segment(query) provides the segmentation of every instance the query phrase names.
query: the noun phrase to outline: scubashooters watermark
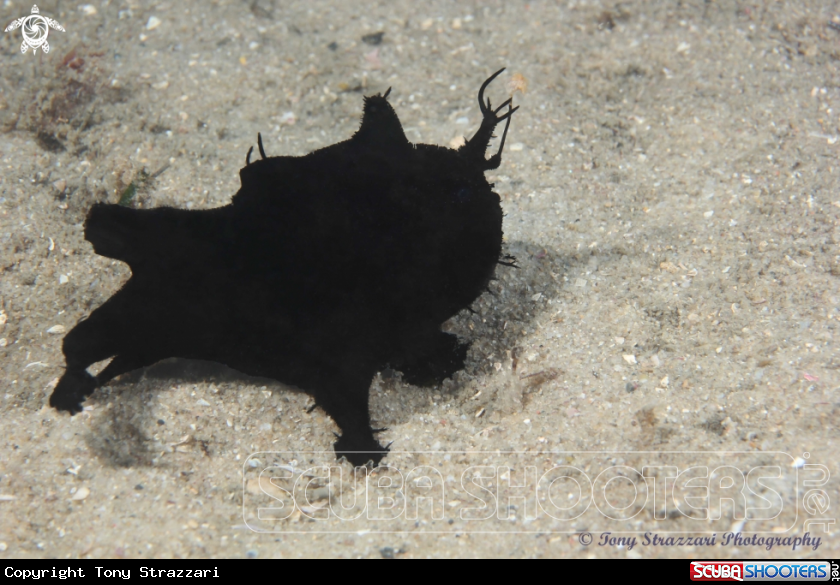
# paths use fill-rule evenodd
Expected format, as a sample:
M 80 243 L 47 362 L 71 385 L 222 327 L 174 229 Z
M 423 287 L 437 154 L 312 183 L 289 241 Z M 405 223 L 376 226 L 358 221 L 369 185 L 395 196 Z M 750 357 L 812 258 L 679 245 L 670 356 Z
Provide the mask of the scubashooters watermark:
M 837 563 L 825 561 L 791 561 L 775 562 L 753 561 L 734 562 L 730 561 L 695 561 L 691 563 L 690 578 L 693 581 L 822 581 L 837 580 Z
M 574 535 L 585 546 L 598 545 L 600 537 L 650 539 L 650 546 L 679 546 L 678 539 L 698 535 L 724 546 L 769 546 L 797 548 L 820 546 L 819 533 L 825 533 L 836 522 L 830 513 L 830 497 L 823 488 L 831 477 L 827 468 L 780 452 L 550 452 L 534 453 L 472 452 L 414 452 L 390 452 L 389 465 L 371 469 L 331 461 L 332 453 L 257 452 L 246 459 L 243 470 L 243 520 L 252 531 L 273 533 L 324 532 L 530 533 Z M 631 520 L 641 528 L 628 534 Z M 607 540 L 606 545 L 627 545 Z M 658 524 L 651 532 L 650 520 Z
M 5 32 L 9 32 L 21 28 L 23 39 L 20 49 L 22 53 L 26 53 L 31 47 L 33 54 L 37 53 L 38 48 L 42 49 L 44 53 L 49 53 L 50 46 L 47 40 L 50 28 L 58 31 L 65 32 L 65 29 L 55 20 L 40 14 L 40 11 L 37 5 L 33 5 L 30 15 L 16 19 L 5 28 Z

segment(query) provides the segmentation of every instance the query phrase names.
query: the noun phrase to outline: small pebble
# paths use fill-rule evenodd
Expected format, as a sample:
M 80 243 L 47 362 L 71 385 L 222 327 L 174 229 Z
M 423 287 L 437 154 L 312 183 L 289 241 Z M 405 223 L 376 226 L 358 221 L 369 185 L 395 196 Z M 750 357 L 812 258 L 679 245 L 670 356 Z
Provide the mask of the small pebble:
M 54 334 L 63 334 L 66 330 L 66 328 L 62 325 L 56 325 L 48 329 L 47 328 L 47 333 Z
M 0 542 L 0 551 L 4 551 L 7 550 L 8 547 L 6 542 Z
M 631 354 L 625 354 L 624 356 L 623 354 L 623 359 L 629 364 L 633 365 L 637 364 L 637 361 L 635 355 Z
M 381 30 L 380 32 L 372 33 L 362 36 L 362 41 L 367 44 L 372 45 L 379 45 L 382 41 L 385 33 Z
M 384 547 L 380 549 L 380 553 L 383 559 L 394 559 L 396 551 L 391 547 Z
M 309 494 L 310 501 L 316 501 L 329 500 L 333 497 L 329 487 L 325 486 L 312 490 Z
M 153 30 L 158 27 L 162 23 L 161 19 L 155 16 L 150 16 L 147 22 L 146 27 L 147 30 Z
M 135 488 L 133 489 L 140 491 L 138 490 L 143 490 L 144 488 L 143 484 L 139 483 L 133 487 Z
M 93 5 L 89 4 L 85 4 L 78 7 L 81 12 L 86 16 L 92 16 L 97 14 L 97 8 Z
M 66 275 L 62 274 L 59 278 L 59 284 L 66 284 L 69 282 L 69 278 Z
M 522 151 L 524 148 L 524 144 L 520 142 L 518 142 L 510 145 L 510 150 L 513 151 Z
M 73 501 L 77 501 L 84 500 L 90 493 L 90 489 L 85 486 L 83 486 L 74 493 L 70 499 Z
M 258 557 L 258 551 L 253 549 L 246 551 L 246 557 L 250 559 L 254 559 Z
M 364 54 L 364 58 L 371 68 L 375 69 L 379 69 L 383 66 L 379 57 L 379 49 L 377 48 L 368 53 Z

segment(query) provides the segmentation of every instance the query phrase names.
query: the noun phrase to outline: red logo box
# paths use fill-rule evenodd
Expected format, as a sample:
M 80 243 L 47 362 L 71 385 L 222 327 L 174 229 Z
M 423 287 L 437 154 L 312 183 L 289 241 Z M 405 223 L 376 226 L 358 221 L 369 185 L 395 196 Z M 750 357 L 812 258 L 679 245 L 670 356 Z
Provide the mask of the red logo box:
M 744 570 L 743 563 L 737 562 L 691 562 L 690 577 L 692 581 L 742 581 L 744 577 Z

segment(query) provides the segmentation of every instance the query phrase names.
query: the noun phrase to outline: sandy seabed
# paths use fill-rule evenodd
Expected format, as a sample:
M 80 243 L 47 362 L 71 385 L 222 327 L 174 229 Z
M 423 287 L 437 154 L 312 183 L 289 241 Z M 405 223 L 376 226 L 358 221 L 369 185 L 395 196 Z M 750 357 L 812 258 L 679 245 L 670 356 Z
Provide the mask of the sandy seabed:
M 835 169 L 840 141 L 840 28 L 840 7 L 834 2 L 647 1 L 489 2 L 137 2 L 117 0 L 82 5 L 45 1 L 38 6 L 67 30 L 49 32 L 50 52 L 20 54 L 20 30 L 0 35 L 0 553 L 1 557 L 545 557 L 836 558 L 838 481 L 840 205 Z M 394 451 L 365 487 L 332 453 L 334 425 L 304 393 L 206 364 L 171 362 L 123 377 L 92 395 L 83 414 L 71 417 L 48 408 L 47 399 L 62 371 L 61 335 L 117 291 L 130 275 L 126 265 L 95 255 L 81 229 L 87 210 L 96 201 L 117 202 L 132 184 L 135 207 L 206 208 L 226 204 L 239 187 L 238 171 L 260 131 L 270 155 L 300 155 L 344 139 L 357 129 L 363 97 L 393 87 L 390 98 L 411 141 L 452 146 L 479 126 L 476 88 L 499 67 L 509 68 L 489 92 L 496 104 L 512 93 L 520 109 L 514 118 L 501 168 L 488 173 L 504 205 L 506 249 L 518 259 L 519 270 L 501 267 L 492 291 L 445 327 L 473 342 L 466 370 L 436 389 L 414 389 L 386 371 L 371 386 L 372 416 Z M 0 5 L 3 25 L 30 12 L 30 4 L 17 0 Z M 392 511 L 365 507 L 365 497 L 394 497 Z M 653 535 L 713 539 L 652 544 Z M 295 507 L 286 497 L 300 476 Z M 415 508 L 417 494 L 439 496 Z M 793 537 L 813 539 L 793 550 Z M 387 476 L 400 491 L 379 485 Z

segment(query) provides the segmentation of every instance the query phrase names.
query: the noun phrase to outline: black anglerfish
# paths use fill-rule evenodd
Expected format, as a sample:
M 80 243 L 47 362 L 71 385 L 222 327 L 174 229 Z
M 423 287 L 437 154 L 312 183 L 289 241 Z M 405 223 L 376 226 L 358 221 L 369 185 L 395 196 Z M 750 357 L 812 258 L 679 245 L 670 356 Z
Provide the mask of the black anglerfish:
M 187 210 L 165 207 L 144 210 L 109 204 L 94 204 L 85 222 L 85 236 L 97 254 L 126 262 L 133 273 L 125 286 L 78 324 L 63 339 L 67 368 L 50 398 L 51 406 L 76 414 L 89 394 L 118 375 L 172 357 L 216 361 L 249 375 L 269 377 L 304 390 L 341 428 L 334 451 L 355 465 L 378 464 L 388 450 L 375 439 L 368 408 L 369 387 L 376 372 L 389 367 L 402 372 L 407 383 L 424 386 L 436 384 L 463 368 L 468 344 L 440 330 L 441 324 L 474 302 L 486 288 L 502 258 L 502 209 L 483 172 L 498 167 L 513 109 L 510 98 L 494 110 L 483 92 L 502 70 L 485 80 L 477 94 L 483 121 L 475 135 L 457 150 L 409 142 L 386 93 L 365 98 L 361 126 L 352 138 L 299 157 L 266 157 L 261 137 L 257 137 L 262 160 L 250 161 L 252 147 L 240 172 L 241 188 L 228 205 L 215 209 Z M 484 155 L 497 124 L 506 120 L 498 152 L 487 159 Z M 114 359 L 95 377 L 86 367 L 109 358 Z

